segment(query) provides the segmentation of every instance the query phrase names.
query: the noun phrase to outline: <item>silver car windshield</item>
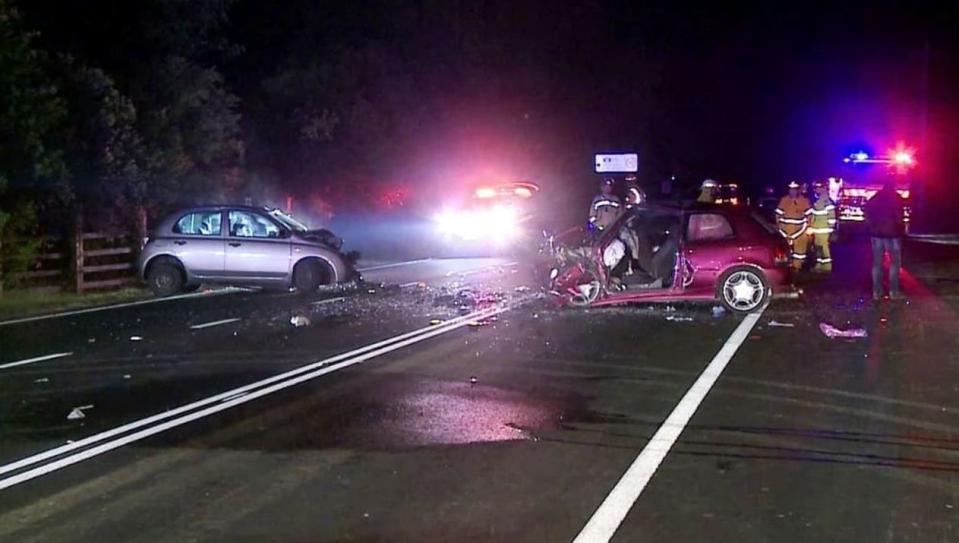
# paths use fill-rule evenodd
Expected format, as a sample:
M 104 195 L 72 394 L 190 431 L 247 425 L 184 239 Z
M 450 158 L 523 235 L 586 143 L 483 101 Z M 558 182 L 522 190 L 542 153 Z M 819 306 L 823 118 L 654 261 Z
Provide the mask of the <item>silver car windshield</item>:
M 306 232 L 310 229 L 305 225 L 294 218 L 278 209 L 269 210 L 269 213 L 272 217 L 291 229 L 298 232 Z

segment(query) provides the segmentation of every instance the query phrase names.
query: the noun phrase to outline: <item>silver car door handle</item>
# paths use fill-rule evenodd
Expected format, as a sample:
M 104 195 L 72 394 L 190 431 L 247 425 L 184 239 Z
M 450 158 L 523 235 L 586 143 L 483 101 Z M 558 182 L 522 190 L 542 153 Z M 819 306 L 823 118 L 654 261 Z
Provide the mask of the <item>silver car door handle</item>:
M 187 242 L 182 240 L 178 240 L 174 241 L 174 244 L 182 246 L 183 245 L 187 244 Z

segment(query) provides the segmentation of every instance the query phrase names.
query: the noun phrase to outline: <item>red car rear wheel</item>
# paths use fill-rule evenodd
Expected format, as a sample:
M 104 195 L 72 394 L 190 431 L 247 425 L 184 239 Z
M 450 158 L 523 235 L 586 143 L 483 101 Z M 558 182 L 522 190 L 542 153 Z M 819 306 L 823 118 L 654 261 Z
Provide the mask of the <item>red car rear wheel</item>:
M 729 310 L 738 313 L 749 313 L 757 310 L 764 306 L 770 295 L 770 289 L 765 275 L 757 268 L 746 266 L 738 266 L 728 270 L 720 277 L 717 287 L 717 296 L 722 304 Z

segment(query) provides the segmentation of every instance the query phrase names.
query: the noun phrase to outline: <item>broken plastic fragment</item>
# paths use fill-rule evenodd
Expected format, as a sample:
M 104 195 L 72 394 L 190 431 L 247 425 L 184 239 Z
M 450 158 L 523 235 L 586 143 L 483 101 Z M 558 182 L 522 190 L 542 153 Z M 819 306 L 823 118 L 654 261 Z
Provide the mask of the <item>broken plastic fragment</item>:
M 77 420 L 85 418 L 84 410 L 92 409 L 95 406 L 91 404 L 87 405 L 75 407 L 68 413 L 67 418 L 69 420 Z
M 144 340 L 143 339 L 143 337 L 134 335 L 136 336 L 130 336 L 129 340 L 132 341 L 136 342 Z
M 774 327 L 779 327 L 794 328 L 796 324 L 792 323 L 785 322 L 781 322 L 774 320 L 768 321 L 768 325 Z
M 843 330 L 837 328 L 827 323 L 821 322 L 819 326 L 820 329 L 823 334 L 830 338 L 863 338 L 867 337 L 867 330 L 860 328 L 854 328 Z

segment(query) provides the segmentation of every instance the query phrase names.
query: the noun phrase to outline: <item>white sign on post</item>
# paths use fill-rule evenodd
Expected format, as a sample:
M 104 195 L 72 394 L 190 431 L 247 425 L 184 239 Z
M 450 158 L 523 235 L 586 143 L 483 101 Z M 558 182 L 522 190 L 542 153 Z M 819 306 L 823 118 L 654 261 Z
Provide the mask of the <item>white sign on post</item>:
M 638 170 L 638 154 L 634 153 L 624 153 L 620 154 L 595 154 L 595 173 L 636 173 Z

